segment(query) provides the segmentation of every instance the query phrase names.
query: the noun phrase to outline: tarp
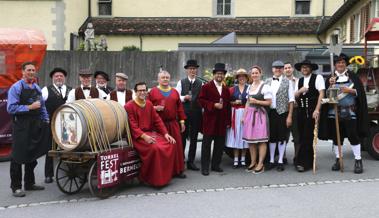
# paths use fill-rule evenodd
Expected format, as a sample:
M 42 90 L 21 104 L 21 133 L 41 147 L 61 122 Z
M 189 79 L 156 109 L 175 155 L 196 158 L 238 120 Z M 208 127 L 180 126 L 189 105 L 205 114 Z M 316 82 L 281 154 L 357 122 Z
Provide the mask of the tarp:
M 22 78 L 21 67 L 22 63 L 29 61 L 34 62 L 37 70 L 39 69 L 45 56 L 47 44 L 44 35 L 42 31 L 30 29 L 8 28 L 0 28 L 0 145 L 11 143 L 11 119 L 6 110 L 7 92 L 11 85 Z

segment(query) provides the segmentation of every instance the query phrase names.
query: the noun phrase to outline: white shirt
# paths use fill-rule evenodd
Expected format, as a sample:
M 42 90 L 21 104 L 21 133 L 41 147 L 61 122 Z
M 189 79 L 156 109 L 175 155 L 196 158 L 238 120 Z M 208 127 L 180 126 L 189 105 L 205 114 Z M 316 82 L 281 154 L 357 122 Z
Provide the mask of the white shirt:
M 213 80 L 216 87 L 221 97 L 222 93 L 222 83 L 220 83 L 220 85 L 214 80 Z
M 75 90 L 77 89 L 73 89 L 69 92 L 68 97 L 66 103 L 70 103 L 75 101 Z M 97 88 L 97 89 L 99 93 L 99 99 L 106 99 L 107 95 L 105 92 Z M 88 99 L 89 98 L 90 90 L 86 90 L 82 90 L 83 92 L 86 99 Z M 83 89 L 83 85 L 81 85 L 81 88 Z
M 125 99 L 125 94 L 126 96 L 125 92 L 127 91 L 117 91 L 116 93 L 117 97 L 117 101 L 120 105 L 124 106 L 126 104 Z M 110 96 L 111 98 L 110 94 L 108 94 L 106 100 L 111 100 L 111 99 Z
M 48 98 L 48 93 L 49 93 L 46 85 L 45 87 L 43 87 L 41 91 L 42 93 L 42 97 L 45 102 Z M 66 85 L 62 85 L 61 87 L 61 91 L 62 97 L 65 97 L 66 91 L 67 90 L 67 86 Z M 53 85 L 54 87 L 59 93 L 59 90 L 58 85 L 57 87 L 54 83 Z
M 257 94 L 263 84 L 263 86 L 261 92 L 264 96 L 264 99 L 272 99 L 272 93 L 271 89 L 269 85 L 263 83 L 265 82 L 261 81 L 261 83 L 255 90 L 251 90 L 251 84 L 248 88 L 248 94 L 247 99 L 250 95 L 254 95 Z
M 270 107 L 270 108 L 275 109 L 276 107 L 276 95 L 279 89 L 281 83 L 284 77 L 285 76 L 281 76 L 279 77 L 279 81 L 277 80 L 272 80 L 271 85 L 272 96 L 271 101 L 272 99 L 272 103 Z M 289 103 L 295 101 L 294 95 L 294 91 L 293 86 L 291 81 L 289 81 L 289 87 L 288 91 Z
M 315 87 L 318 91 L 325 90 L 325 83 L 323 77 L 320 75 L 318 75 L 316 76 Z M 307 88 L 309 88 L 309 83 L 311 76 L 311 74 L 306 77 L 304 76 L 303 86 Z M 298 84 L 299 80 L 297 80 L 296 84 L 295 91 L 298 91 Z
M 182 88 L 181 81 L 182 80 L 179 80 L 175 89 L 177 90 L 180 95 L 180 100 L 183 102 L 185 102 L 185 95 L 181 95 Z M 196 77 L 192 79 L 189 77 L 187 77 L 191 84 L 192 83 L 193 85 L 194 81 L 195 83 Z
M 347 75 L 347 69 L 342 73 L 338 73 L 338 71 L 335 71 L 335 74 L 338 78 L 339 79 L 335 82 L 346 82 L 350 79 L 349 78 Z

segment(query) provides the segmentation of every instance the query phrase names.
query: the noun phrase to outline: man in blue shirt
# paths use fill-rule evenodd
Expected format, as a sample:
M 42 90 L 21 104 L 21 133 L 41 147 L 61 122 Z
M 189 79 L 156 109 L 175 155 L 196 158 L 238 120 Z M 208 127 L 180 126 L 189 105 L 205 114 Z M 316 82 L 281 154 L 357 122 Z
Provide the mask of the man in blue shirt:
M 45 187 L 35 185 L 34 170 L 37 164 L 36 159 L 47 153 L 49 148 L 48 139 L 49 117 L 46 109 L 44 100 L 41 96 L 41 89 L 36 83 L 36 70 L 34 64 L 31 62 L 27 62 L 22 65 L 22 74 L 23 78 L 11 86 L 8 94 L 7 109 L 8 113 L 12 115 L 13 127 L 12 135 L 13 139 L 11 161 L 10 167 L 11 187 L 14 197 L 24 197 L 25 195 L 24 191 L 22 191 L 22 164 L 25 164 L 24 183 L 24 190 L 43 190 Z

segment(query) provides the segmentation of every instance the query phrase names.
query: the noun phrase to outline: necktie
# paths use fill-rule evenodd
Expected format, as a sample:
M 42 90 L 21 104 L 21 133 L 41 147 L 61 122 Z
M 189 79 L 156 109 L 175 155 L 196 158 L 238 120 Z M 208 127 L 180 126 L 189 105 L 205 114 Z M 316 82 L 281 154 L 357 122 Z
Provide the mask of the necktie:
M 193 82 L 191 79 L 190 82 L 189 91 L 191 91 L 192 90 Z
M 83 87 L 83 90 L 90 90 L 90 87 Z
M 63 98 L 62 91 L 62 87 L 58 87 L 58 90 L 62 98 Z

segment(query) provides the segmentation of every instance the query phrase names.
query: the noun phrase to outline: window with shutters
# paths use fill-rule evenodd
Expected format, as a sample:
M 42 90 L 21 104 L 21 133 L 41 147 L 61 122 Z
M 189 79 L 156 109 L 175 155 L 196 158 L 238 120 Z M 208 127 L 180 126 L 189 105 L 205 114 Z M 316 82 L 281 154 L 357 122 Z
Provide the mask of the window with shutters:
M 309 0 L 295 0 L 295 14 L 298 15 L 309 15 L 310 13 L 310 9 L 311 1 Z
M 98 6 L 99 16 L 111 16 L 112 14 L 112 0 L 98 0 Z
M 361 12 L 360 29 L 360 36 L 363 37 L 364 37 L 364 34 L 369 24 L 370 20 L 371 4 L 372 3 L 370 3 L 361 8 Z
M 6 58 L 5 53 L 0 51 L 0 75 L 3 74 L 7 73 L 6 72 L 6 67 L 5 60 Z
M 361 25 L 360 18 L 360 14 L 354 14 L 350 19 L 350 43 L 355 43 L 359 41 L 360 37 L 360 23 Z
M 234 0 L 214 0 L 214 15 L 217 16 L 233 16 L 234 13 L 233 12 Z

